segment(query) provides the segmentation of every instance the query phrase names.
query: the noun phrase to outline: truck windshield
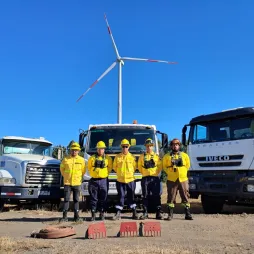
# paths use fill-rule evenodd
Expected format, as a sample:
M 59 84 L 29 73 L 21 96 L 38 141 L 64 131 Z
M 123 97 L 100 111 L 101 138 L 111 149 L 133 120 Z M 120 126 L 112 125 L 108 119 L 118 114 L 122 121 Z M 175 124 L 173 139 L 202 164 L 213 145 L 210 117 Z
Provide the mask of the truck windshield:
M 52 148 L 51 144 L 38 142 L 25 142 L 18 140 L 12 140 L 10 141 L 3 141 L 3 153 L 6 154 L 33 154 L 40 155 L 51 156 L 52 154 Z
M 246 139 L 254 139 L 254 117 L 245 117 L 247 118 L 230 119 L 218 121 L 209 122 L 192 125 L 190 131 L 189 144 L 196 144 L 212 142 L 216 142 L 233 140 Z
M 106 151 L 111 152 L 121 152 L 121 146 L 120 148 L 121 141 L 122 139 L 126 139 L 130 141 L 131 146 L 129 150 L 130 152 L 141 153 L 145 151 L 145 147 L 144 144 L 146 139 L 149 138 L 153 139 L 155 142 L 155 133 L 153 129 L 139 128 L 140 129 L 134 128 L 121 128 L 117 127 L 119 128 L 98 128 L 91 130 L 90 131 L 90 138 L 88 142 L 88 147 L 87 152 L 95 152 L 96 150 L 96 145 L 98 141 L 104 141 L 107 147 Z

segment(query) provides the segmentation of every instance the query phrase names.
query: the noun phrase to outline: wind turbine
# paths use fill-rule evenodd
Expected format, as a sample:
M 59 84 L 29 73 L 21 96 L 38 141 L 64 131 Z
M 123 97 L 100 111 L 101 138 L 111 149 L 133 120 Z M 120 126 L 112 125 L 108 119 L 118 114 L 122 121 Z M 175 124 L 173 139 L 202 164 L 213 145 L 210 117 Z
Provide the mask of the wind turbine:
M 122 124 L 122 66 L 124 65 L 124 61 L 138 61 L 153 62 L 157 62 L 169 64 L 177 64 L 177 62 L 172 62 L 161 60 L 146 59 L 142 58 L 122 57 L 120 56 L 115 42 L 107 19 L 106 14 L 104 14 L 104 16 L 107 26 L 109 35 L 110 35 L 115 52 L 117 57 L 115 62 L 113 62 L 109 68 L 89 87 L 78 99 L 77 102 L 85 95 L 90 90 L 106 75 L 118 64 L 118 119 L 117 117 L 118 124 Z

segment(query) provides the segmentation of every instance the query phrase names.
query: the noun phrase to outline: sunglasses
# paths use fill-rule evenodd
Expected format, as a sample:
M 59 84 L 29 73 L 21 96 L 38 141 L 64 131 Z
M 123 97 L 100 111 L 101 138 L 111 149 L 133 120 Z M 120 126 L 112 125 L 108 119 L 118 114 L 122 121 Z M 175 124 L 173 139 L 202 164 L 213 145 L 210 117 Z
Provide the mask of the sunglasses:
M 122 148 L 128 148 L 128 146 L 122 146 Z

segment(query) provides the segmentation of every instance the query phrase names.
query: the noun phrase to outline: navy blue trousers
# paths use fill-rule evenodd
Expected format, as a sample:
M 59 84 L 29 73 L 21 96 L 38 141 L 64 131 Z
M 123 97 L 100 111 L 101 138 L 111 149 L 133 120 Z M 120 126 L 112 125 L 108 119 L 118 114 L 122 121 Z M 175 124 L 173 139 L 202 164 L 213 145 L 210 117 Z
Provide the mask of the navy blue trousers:
M 117 206 L 116 204 L 116 209 L 122 210 L 124 206 L 125 196 L 126 191 L 127 193 L 127 202 L 128 206 L 132 209 L 136 207 L 135 200 L 135 194 L 136 182 L 134 181 L 127 183 L 122 183 L 117 181 L 116 184 L 116 186 L 118 194 L 118 200 L 119 202 Z
M 159 177 L 149 176 L 145 176 L 147 177 L 142 177 L 141 183 L 143 200 L 143 206 L 147 208 L 148 207 L 148 203 L 151 202 L 155 207 L 160 208 L 161 206 L 160 185 L 160 181 Z
M 101 211 L 101 212 L 106 210 L 107 197 L 108 193 L 108 179 L 106 178 L 92 178 L 89 180 L 88 189 L 90 197 L 90 202 L 91 210 L 96 211 L 96 210 Z

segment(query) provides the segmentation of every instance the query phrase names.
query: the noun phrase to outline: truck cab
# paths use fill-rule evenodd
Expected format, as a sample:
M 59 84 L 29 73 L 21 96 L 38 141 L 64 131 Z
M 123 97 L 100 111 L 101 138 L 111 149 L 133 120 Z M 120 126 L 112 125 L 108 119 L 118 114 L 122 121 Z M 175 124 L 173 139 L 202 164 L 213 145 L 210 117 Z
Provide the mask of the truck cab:
M 98 141 L 104 141 L 107 147 L 105 153 L 110 156 L 113 161 L 116 154 L 121 153 L 121 148 L 120 144 L 122 139 L 128 139 L 131 145 L 129 151 L 131 153 L 135 156 L 137 162 L 140 155 L 146 151 L 144 144 L 146 139 L 149 138 L 153 139 L 155 142 L 154 151 L 158 154 L 163 155 L 163 148 L 167 147 L 168 140 L 167 135 L 156 130 L 156 126 L 152 125 L 134 124 L 100 124 L 98 125 L 89 125 L 88 131 L 81 131 L 79 138 L 79 142 L 84 151 L 84 157 L 87 163 L 90 156 L 97 152 L 96 145 Z M 117 196 L 116 181 L 117 177 L 115 172 L 113 171 L 108 175 L 109 183 L 108 200 L 115 201 Z M 141 180 L 142 176 L 136 168 L 135 176 L 134 174 L 137 183 L 135 192 L 136 198 L 140 200 L 142 195 L 141 186 Z M 81 188 L 82 195 L 89 200 L 88 186 L 88 182 L 90 178 L 89 174 L 87 170 L 84 176 L 83 181 Z M 160 134 L 162 137 L 162 144 L 160 147 L 157 134 Z M 84 138 L 86 140 L 84 143 Z
M 207 213 L 220 213 L 225 203 L 232 205 L 242 205 L 249 204 L 254 205 L 254 107 L 246 107 L 227 110 L 211 114 L 194 117 L 188 124 L 183 127 L 182 142 L 187 145 L 187 151 L 190 157 L 191 163 L 189 182 L 190 182 L 190 194 L 192 198 L 198 198 L 201 194 L 201 199 L 204 211 Z M 186 131 L 189 130 L 188 138 L 186 138 Z
M 58 204 L 63 196 L 63 190 L 60 188 L 61 184 L 60 161 L 52 157 L 52 143 L 42 138 L 29 138 L 14 136 L 4 136 L 0 141 L 0 209 L 1 211 L 6 203 L 17 203 L 25 201 L 36 203 L 39 203 L 45 201 L 50 201 L 53 203 Z

